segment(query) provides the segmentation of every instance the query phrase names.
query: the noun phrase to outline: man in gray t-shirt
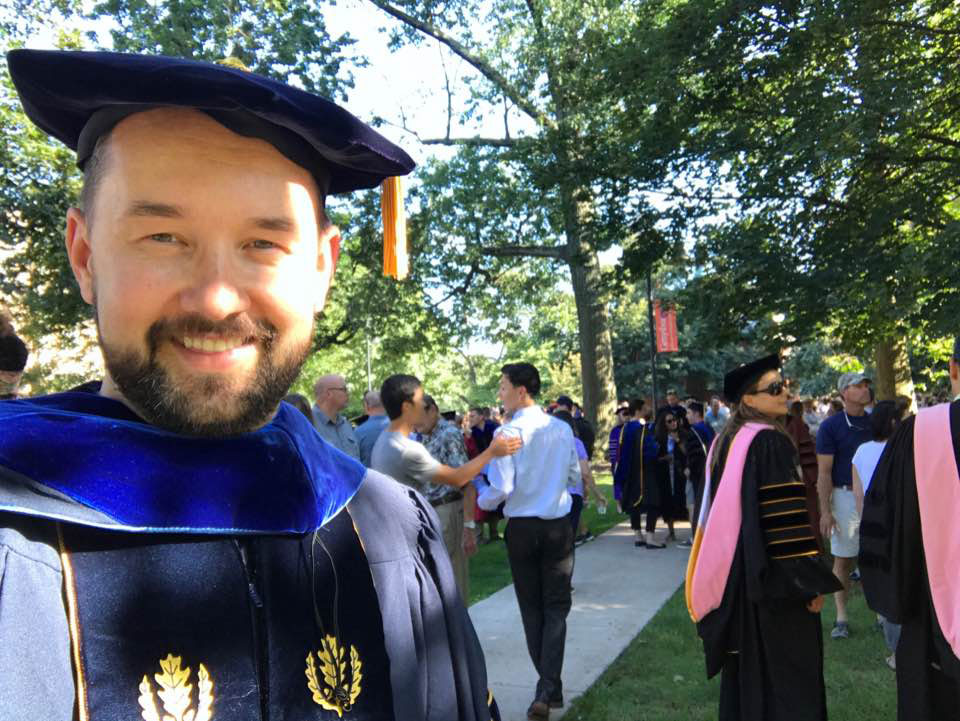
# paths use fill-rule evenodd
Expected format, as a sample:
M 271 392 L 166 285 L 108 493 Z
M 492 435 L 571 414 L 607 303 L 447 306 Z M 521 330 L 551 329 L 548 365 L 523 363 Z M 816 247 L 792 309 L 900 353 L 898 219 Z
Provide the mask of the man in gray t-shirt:
M 515 437 L 498 436 L 485 451 L 460 467 L 454 468 L 437 462 L 422 444 L 408 438 L 424 420 L 424 395 L 419 379 L 410 375 L 395 375 L 386 379 L 381 387 L 380 396 L 391 422 L 375 443 L 371 457 L 371 468 L 414 488 L 428 498 L 431 484 L 444 484 L 460 488 L 476 477 L 493 458 L 513 454 L 521 447 L 522 441 Z
M 442 464 L 435 460 L 421 443 L 411 439 L 403 433 L 392 431 L 388 429 L 379 435 L 371 456 L 371 464 L 372 468 L 416 489 L 425 496 L 429 498 L 437 470 Z

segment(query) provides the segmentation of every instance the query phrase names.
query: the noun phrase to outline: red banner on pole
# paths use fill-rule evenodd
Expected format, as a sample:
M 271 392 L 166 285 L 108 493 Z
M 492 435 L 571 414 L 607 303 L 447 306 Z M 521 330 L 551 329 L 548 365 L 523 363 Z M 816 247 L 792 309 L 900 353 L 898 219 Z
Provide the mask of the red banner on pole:
M 654 309 L 657 344 L 657 352 L 679 352 L 679 347 L 675 308 L 671 307 L 663 309 L 659 301 L 654 301 Z

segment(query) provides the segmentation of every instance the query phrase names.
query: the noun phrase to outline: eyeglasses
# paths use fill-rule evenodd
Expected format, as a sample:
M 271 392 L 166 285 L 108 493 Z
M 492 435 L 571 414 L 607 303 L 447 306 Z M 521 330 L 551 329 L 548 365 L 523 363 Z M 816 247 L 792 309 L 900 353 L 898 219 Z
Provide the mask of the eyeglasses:
M 764 388 L 755 390 L 753 394 L 757 394 L 764 393 L 773 396 L 779 396 L 789 385 L 788 381 L 784 380 L 780 380 L 771 384 Z
M 349 390 L 345 387 L 328 387 L 327 390 L 332 391 L 340 391 L 345 393 Z

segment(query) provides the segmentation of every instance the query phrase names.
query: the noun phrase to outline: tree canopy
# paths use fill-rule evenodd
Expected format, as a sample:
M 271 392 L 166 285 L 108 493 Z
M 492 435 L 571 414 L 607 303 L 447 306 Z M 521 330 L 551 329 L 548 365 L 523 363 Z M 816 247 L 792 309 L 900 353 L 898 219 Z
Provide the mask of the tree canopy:
M 304 374 L 345 368 L 354 385 L 365 386 L 368 342 L 381 380 L 388 369 L 419 368 L 444 388 L 440 398 L 490 403 L 500 360 L 524 357 L 542 365 L 550 387 L 582 399 L 587 410 L 607 418 L 617 396 L 650 394 L 646 302 L 639 286 L 651 271 L 658 280 L 658 295 L 679 308 L 681 353 L 658 358 L 663 385 L 715 388 L 723 369 L 755 353 L 793 346 L 789 368 L 812 394 L 830 390 L 826 378 L 850 363 L 872 368 L 887 396 L 914 381 L 925 389 L 937 386 L 960 299 L 960 207 L 956 189 L 960 180 L 960 9 L 947 0 L 907 4 L 886 0 L 572 2 L 568 0 L 368 0 L 396 23 L 387 28 L 392 46 L 440 44 L 445 81 L 433 98 L 446 112 L 446 131 L 432 138 L 400 116 L 374 119 L 400 124 L 432 154 L 416 173 L 410 195 L 411 275 L 401 283 L 382 278 L 376 193 L 333 201 L 330 212 L 344 231 L 344 252 L 327 309 L 317 323 L 316 348 L 325 349 Z M 0 18 L 0 42 L 14 48 L 42 30 L 60 47 L 164 53 L 232 63 L 340 100 L 349 98 L 355 76 L 365 65 L 352 36 L 329 33 L 322 4 L 300 0 L 106 0 L 92 6 L 73 0 L 14 0 L 14 10 Z M 72 153 L 44 136 L 23 116 L 5 68 L 0 78 L 0 300 L 20 308 L 19 327 L 33 339 L 58 334 L 71 344 L 90 315 L 77 293 L 62 246 L 62 218 L 80 188 Z M 499 358 L 472 352 L 479 345 L 499 348 Z M 623 253 L 616 267 L 600 262 L 618 248 Z M 104 36 L 91 32 L 91 21 L 109 22 Z

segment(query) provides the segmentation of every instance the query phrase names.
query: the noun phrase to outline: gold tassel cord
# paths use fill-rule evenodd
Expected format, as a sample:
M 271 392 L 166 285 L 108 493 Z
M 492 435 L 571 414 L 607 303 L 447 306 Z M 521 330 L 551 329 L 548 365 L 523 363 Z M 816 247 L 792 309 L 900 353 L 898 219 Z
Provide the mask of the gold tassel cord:
M 409 273 L 409 258 L 406 239 L 406 222 L 401 177 L 391 177 L 384 180 L 381 186 L 382 192 L 381 204 L 384 234 L 383 274 L 402 281 Z

